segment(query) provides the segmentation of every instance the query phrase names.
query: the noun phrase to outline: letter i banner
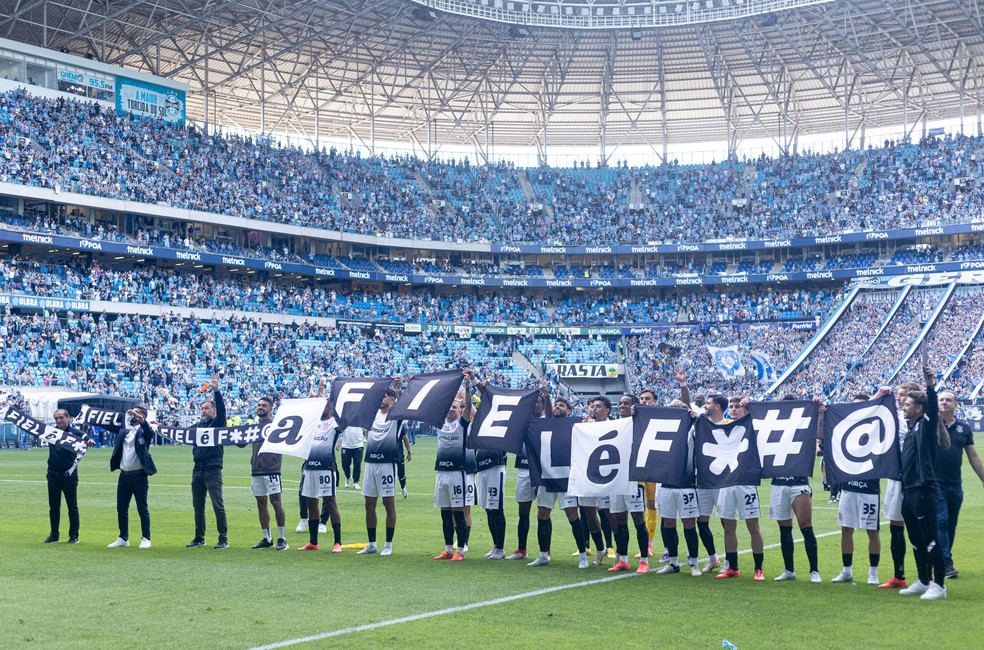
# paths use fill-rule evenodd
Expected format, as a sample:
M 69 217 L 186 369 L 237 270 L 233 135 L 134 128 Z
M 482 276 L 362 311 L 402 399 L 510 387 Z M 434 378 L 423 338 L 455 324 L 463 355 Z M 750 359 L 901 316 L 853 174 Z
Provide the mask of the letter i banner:
M 636 489 L 636 483 L 630 480 L 630 461 L 632 453 L 634 420 L 630 417 L 617 420 L 576 424 L 573 428 L 571 442 L 571 467 L 568 494 L 572 496 L 591 497 L 633 494 Z
M 344 429 L 351 426 L 366 429 L 371 428 L 384 397 L 385 390 L 393 383 L 390 377 L 383 378 L 336 378 L 331 385 L 331 396 L 334 414 L 338 421 L 339 427 Z
M 389 411 L 387 420 L 410 420 L 423 422 L 440 429 L 444 424 L 449 410 L 461 385 L 463 377 L 461 369 L 413 376 L 408 382 L 405 391 Z
M 526 390 L 505 389 L 486 384 L 480 386 L 481 400 L 475 417 L 469 429 L 468 447 L 474 449 L 487 449 L 520 454 L 539 393 L 538 389 Z

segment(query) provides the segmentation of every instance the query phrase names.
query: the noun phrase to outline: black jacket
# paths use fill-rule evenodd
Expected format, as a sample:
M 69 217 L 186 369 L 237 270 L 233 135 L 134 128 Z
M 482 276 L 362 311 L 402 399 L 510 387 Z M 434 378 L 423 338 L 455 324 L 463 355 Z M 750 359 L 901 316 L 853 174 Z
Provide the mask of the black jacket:
M 927 387 L 928 404 L 923 417 L 909 427 L 902 447 L 902 479 L 903 489 L 910 489 L 935 484 L 936 480 L 935 470 L 938 444 L 938 399 L 934 387 Z
M 64 475 L 75 466 L 76 454 L 69 450 L 56 445 L 50 445 L 47 469 L 49 473 Z M 74 427 L 69 427 L 67 432 L 88 442 L 92 438 L 87 434 Z M 77 472 L 72 473 L 77 476 Z
M 218 445 L 211 447 L 200 447 L 196 445 L 193 449 L 194 468 L 223 468 L 223 447 Z M 226 410 L 223 398 L 220 391 L 216 390 L 213 394 L 213 399 L 215 403 L 216 414 L 214 418 L 201 420 L 193 426 L 197 428 L 226 428 Z
M 150 453 L 150 445 L 153 443 L 154 433 L 149 424 L 145 421 L 139 427 L 139 431 L 135 440 L 135 452 L 145 472 L 149 475 L 155 474 L 157 470 Z M 118 435 L 110 461 L 110 467 L 111 471 L 119 469 L 123 453 L 123 444 L 128 431 L 127 429 L 122 429 Z

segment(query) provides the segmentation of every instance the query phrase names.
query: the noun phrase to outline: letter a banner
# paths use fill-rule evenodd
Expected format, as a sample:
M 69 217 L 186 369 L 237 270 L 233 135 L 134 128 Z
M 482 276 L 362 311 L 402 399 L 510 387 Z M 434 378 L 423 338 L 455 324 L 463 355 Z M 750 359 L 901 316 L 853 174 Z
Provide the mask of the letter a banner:
M 321 422 L 321 418 L 326 402 L 326 398 L 308 398 L 306 399 L 292 399 L 282 401 L 272 422 L 266 425 L 263 432 L 264 441 L 258 453 L 274 453 L 294 456 L 307 460 L 314 434 Z
M 520 453 L 539 393 L 538 389 L 528 390 L 520 390 L 506 389 L 486 384 L 481 389 L 481 402 L 469 431 L 468 446 L 473 449 L 484 449 L 515 453 Z
M 633 417 L 616 420 L 576 424 L 573 428 L 571 443 L 571 468 L 568 494 L 574 496 L 589 497 L 633 494 L 636 490 L 636 485 L 629 477 L 633 438 Z

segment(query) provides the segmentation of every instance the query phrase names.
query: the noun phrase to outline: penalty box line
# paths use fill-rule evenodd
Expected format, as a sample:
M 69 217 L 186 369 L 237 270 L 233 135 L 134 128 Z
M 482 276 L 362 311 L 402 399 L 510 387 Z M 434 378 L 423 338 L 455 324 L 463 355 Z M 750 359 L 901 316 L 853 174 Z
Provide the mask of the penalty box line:
M 622 573 L 617 575 L 575 583 L 571 583 L 464 605 L 411 615 L 409 616 L 325 632 L 317 634 L 254 647 L 249 650 L 273 650 L 299 644 L 322 640 L 359 632 L 370 631 L 390 626 L 418 621 L 440 616 L 496 605 L 582 587 L 612 582 L 618 580 L 637 577 L 636 573 Z M 838 529 L 815 536 L 819 538 L 840 534 L 842 530 Z M 763 550 L 777 548 L 781 544 L 772 544 L 763 547 Z M 752 552 L 751 548 L 739 551 L 739 554 L 747 554 Z M 794 543 L 802 542 L 803 538 L 797 538 Z

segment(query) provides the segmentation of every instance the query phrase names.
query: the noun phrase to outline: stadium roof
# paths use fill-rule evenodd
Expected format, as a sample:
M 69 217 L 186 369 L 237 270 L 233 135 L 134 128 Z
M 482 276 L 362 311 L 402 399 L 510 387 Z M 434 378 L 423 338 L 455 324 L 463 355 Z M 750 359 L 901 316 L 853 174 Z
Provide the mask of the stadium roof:
M 401 143 L 440 155 L 443 145 L 469 146 L 480 152 L 504 146 L 534 147 L 541 152 L 558 145 L 590 147 L 610 155 L 625 143 L 648 145 L 657 158 L 668 144 L 729 140 L 734 150 L 741 141 L 768 137 L 782 150 L 799 134 L 842 133 L 961 116 L 976 122 L 983 99 L 984 13 L 981 3 L 964 0 L 831 0 L 548 0 L 314 0 L 104 0 L 0 0 L 0 35 L 189 83 L 188 117 L 223 124 L 305 139 L 348 139 L 359 144 Z M 612 19 L 588 27 L 574 20 L 585 7 Z M 652 26 L 679 6 L 691 21 Z M 479 17 L 475 10 L 498 8 L 516 15 Z M 569 20 L 549 27 L 540 19 L 554 13 Z M 639 20 L 626 22 L 630 6 Z

